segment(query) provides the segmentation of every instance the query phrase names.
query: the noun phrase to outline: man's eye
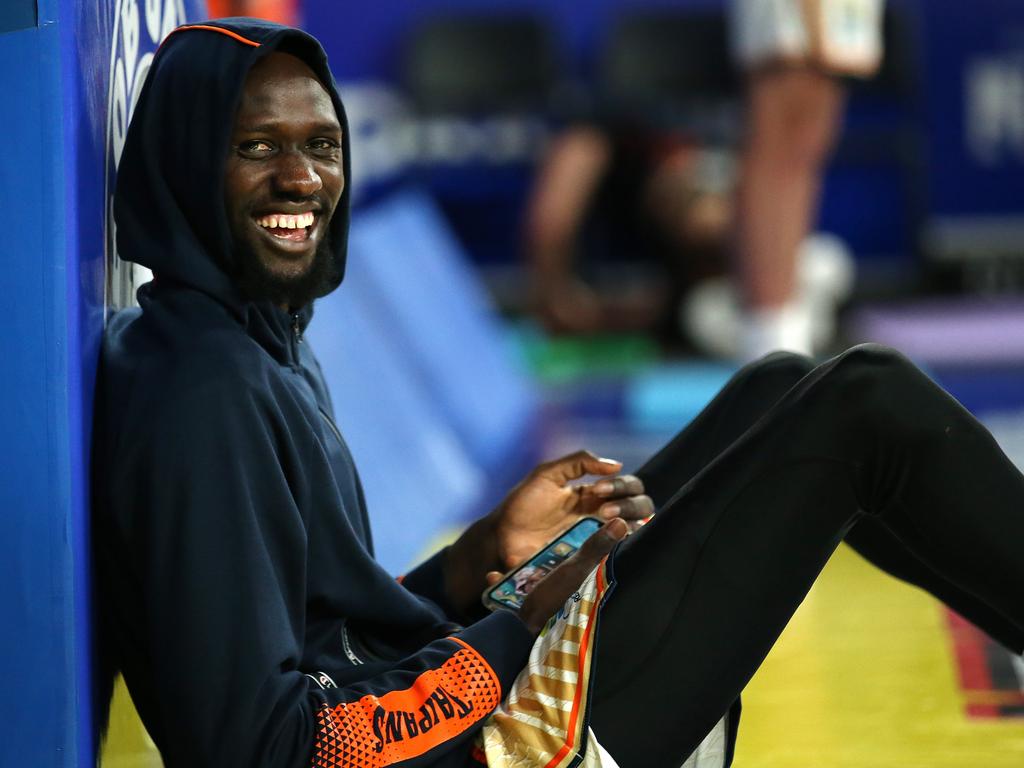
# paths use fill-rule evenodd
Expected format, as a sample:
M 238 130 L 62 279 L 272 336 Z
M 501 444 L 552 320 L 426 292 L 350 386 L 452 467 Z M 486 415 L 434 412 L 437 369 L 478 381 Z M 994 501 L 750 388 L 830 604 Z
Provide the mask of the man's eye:
M 324 138 L 311 140 L 308 145 L 310 149 L 322 153 L 332 153 L 339 149 L 337 142 L 333 140 Z
M 240 152 L 252 155 L 258 155 L 270 152 L 272 148 L 267 142 L 260 140 L 251 140 L 238 143 L 238 148 Z

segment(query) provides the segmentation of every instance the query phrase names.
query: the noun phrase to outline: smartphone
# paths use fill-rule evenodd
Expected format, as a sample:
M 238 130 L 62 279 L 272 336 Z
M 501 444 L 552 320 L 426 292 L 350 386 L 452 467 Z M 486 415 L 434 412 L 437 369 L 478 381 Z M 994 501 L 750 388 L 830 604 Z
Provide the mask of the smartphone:
M 603 522 L 596 518 L 586 517 L 579 521 L 533 556 L 505 576 L 500 582 L 484 591 L 482 598 L 484 605 L 491 610 L 502 608 L 518 611 L 526 597 L 535 585 L 556 567 L 579 549 L 583 542 L 602 526 Z

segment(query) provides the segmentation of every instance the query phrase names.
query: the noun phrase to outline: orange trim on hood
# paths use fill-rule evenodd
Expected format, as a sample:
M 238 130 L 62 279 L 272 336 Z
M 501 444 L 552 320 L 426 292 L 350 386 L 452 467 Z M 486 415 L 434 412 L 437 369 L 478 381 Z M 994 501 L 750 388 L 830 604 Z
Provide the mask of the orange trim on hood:
M 254 47 L 260 47 L 262 44 L 242 36 L 235 32 L 225 28 L 212 25 L 200 24 L 193 25 L 186 25 L 180 26 L 170 32 L 161 45 L 175 33 L 180 31 L 193 30 L 206 30 L 220 33 L 230 37 L 241 43 Z

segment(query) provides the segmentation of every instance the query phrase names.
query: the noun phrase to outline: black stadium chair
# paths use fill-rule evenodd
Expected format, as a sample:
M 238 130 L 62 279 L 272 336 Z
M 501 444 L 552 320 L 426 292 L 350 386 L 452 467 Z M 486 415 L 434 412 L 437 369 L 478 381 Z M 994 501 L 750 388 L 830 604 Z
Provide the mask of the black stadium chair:
M 542 20 L 531 16 L 474 15 L 438 17 L 426 20 L 413 31 L 405 52 L 403 80 L 410 97 L 421 112 L 429 114 L 472 114 L 546 110 L 560 70 L 557 52 L 549 29 Z
M 647 120 L 673 127 L 712 141 L 734 139 L 738 121 L 739 85 L 730 54 L 727 18 L 723 11 L 659 10 L 638 12 L 621 16 L 613 26 L 606 42 L 601 68 L 602 97 L 610 109 L 618 113 L 632 112 Z
M 419 127 L 419 178 L 434 195 L 465 246 L 478 264 L 517 264 L 519 260 L 517 233 L 536 158 L 550 135 L 552 113 L 563 94 L 564 59 L 558 41 L 543 17 L 520 13 L 474 13 L 428 16 L 413 27 L 402 50 L 400 79 L 406 95 L 417 114 Z

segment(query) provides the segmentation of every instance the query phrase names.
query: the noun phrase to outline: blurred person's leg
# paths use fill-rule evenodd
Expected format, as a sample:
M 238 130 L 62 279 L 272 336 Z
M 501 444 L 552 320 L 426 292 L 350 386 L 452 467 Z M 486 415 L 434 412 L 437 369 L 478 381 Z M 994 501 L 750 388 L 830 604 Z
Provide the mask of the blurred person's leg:
M 680 148 L 663 155 L 653 167 L 642 189 L 643 219 L 656 246 L 653 250 L 664 267 L 669 291 L 661 324 L 663 334 L 667 339 L 682 338 L 700 348 L 707 347 L 704 337 L 683 320 L 687 298 L 701 287 L 716 281 L 728 280 L 729 248 L 732 240 L 734 196 L 733 192 L 734 158 L 731 152 L 719 148 L 680 142 Z
M 797 299 L 797 252 L 811 229 L 819 195 L 822 170 L 837 136 L 843 105 L 843 88 L 833 77 L 809 68 L 786 66 L 762 68 L 750 74 L 748 88 L 748 134 L 741 159 L 737 198 L 737 269 L 749 317 L 741 352 L 749 359 L 775 349 L 785 349 L 806 354 L 812 353 L 811 315 Z
M 602 308 L 600 298 L 578 275 L 577 250 L 585 216 L 611 160 L 611 146 L 607 137 L 596 127 L 578 126 L 569 129 L 554 139 L 541 162 L 527 206 L 524 240 L 534 306 L 541 320 L 549 330 L 557 332 L 583 332 L 599 330 L 602 323 Z
M 798 294 L 797 255 L 801 244 L 811 231 L 817 212 L 822 172 L 837 137 L 843 109 L 844 89 L 835 76 L 843 74 L 870 75 L 877 67 L 880 56 L 881 0 L 734 0 L 733 26 L 736 54 L 747 73 L 747 138 L 741 159 L 737 199 L 737 275 L 747 312 L 740 345 L 742 355 L 751 359 L 777 348 L 806 353 L 813 351 L 812 312 Z
M 738 697 L 837 545 L 850 531 L 881 532 L 889 571 L 916 581 L 946 599 L 1019 653 L 1024 629 L 1024 565 L 1015 551 L 1024 534 L 1024 480 L 984 428 L 958 404 L 900 355 L 872 347 L 856 349 L 809 372 L 806 359 L 781 354 L 743 370 L 696 421 L 639 472 L 661 509 L 652 522 L 622 545 L 611 563 L 617 584 L 601 614 L 591 720 L 598 739 L 623 766 L 678 766 Z

